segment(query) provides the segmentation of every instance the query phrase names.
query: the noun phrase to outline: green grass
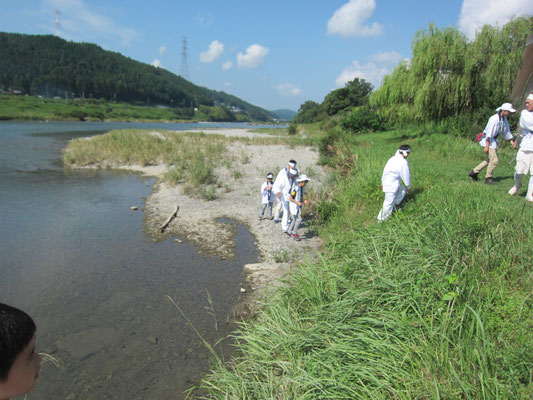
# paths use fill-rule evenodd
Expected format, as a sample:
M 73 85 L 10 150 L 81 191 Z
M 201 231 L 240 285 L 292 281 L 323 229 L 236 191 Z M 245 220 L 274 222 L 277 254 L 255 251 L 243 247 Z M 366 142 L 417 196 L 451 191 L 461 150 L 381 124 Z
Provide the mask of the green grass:
M 471 182 L 466 173 L 484 158 L 479 144 L 440 135 L 399 139 L 397 132 L 353 137 L 336 143 L 337 151 L 331 162 L 342 167 L 330 177 L 329 189 L 316 209 L 323 212 L 319 231 L 326 244 L 319 261 L 301 260 L 303 265 L 291 276 L 289 288 L 279 290 L 255 320 L 244 324 L 235 335 L 237 351 L 233 361 L 227 365 L 218 361 L 200 386 L 205 398 L 228 399 L 528 399 L 532 397 L 533 342 L 532 281 L 533 205 L 526 202 L 523 196 L 509 197 L 506 192 L 512 185 L 513 167 L 508 164 L 513 155 L 508 146 L 499 152 L 500 164 L 494 173 L 499 182 L 494 186 Z M 414 190 L 406 200 L 403 211 L 379 226 L 376 217 L 384 199 L 379 187 L 382 167 L 401 143 L 408 143 L 414 148 L 409 159 Z
M 98 121 L 102 120 L 111 121 L 170 121 L 175 122 L 184 120 L 207 121 L 207 116 L 198 114 L 193 116 L 184 114 L 184 111 L 177 108 L 164 108 L 133 105 L 125 103 L 118 103 L 101 99 L 52 99 L 29 96 L 0 95 L 0 120 L 69 120 Z

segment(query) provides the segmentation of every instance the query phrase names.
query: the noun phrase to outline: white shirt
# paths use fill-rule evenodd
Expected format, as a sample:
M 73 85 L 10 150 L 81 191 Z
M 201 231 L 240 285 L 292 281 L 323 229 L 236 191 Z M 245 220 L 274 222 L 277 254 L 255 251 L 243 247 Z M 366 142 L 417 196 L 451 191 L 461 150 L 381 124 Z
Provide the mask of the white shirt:
M 401 184 L 400 179 L 410 190 L 410 171 L 408 162 L 398 150 L 395 155 L 388 160 L 383 171 L 382 178 L 382 182 L 383 192 L 397 192 Z
M 283 168 L 285 169 L 280 170 L 274 182 L 273 190 L 275 194 L 281 193 L 283 201 L 288 201 L 288 195 L 292 185 L 292 180 L 289 179 L 287 168 Z
M 302 202 L 304 193 L 304 188 L 300 187 L 300 185 L 296 182 L 295 182 L 291 189 L 290 196 L 297 202 Z M 292 215 L 296 215 L 299 208 L 300 210 L 304 207 L 301 207 L 297 204 L 291 201 L 289 201 L 289 208 Z
M 273 183 L 266 181 L 261 185 L 262 204 L 267 204 L 270 202 L 271 204 L 274 200 L 275 195 L 272 189 L 273 185 Z M 270 190 L 268 190 L 268 187 L 270 187 Z
M 533 113 L 527 110 L 523 110 L 521 113 L 520 122 L 520 126 L 522 130 L 523 135 L 524 135 L 521 141 L 520 146 L 520 150 L 527 151 L 533 151 Z
M 512 139 L 512 133 L 508 122 L 507 117 L 502 117 L 497 113 L 490 117 L 486 126 L 483 132 L 484 134 L 483 138 L 479 143 L 483 148 L 486 144 L 486 138 L 491 138 L 489 147 L 494 149 L 498 148 L 498 143 L 497 138 L 501 135 L 503 135 L 504 139 L 508 140 Z

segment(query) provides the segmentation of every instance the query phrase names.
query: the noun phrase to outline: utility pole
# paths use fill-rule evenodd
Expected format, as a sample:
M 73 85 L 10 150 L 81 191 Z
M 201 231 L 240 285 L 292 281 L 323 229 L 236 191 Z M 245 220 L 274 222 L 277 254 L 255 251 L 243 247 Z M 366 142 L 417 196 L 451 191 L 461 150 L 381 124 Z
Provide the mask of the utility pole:
M 182 51 L 181 55 L 182 57 L 181 62 L 180 73 L 181 77 L 187 80 L 191 80 L 189 78 L 189 72 L 187 58 L 187 39 L 184 35 L 182 38 Z

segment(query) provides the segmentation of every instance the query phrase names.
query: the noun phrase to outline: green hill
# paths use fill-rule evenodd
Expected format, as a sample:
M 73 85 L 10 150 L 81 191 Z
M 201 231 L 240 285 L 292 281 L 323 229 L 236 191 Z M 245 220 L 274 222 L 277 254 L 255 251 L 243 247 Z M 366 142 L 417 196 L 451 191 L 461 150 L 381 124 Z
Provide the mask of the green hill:
M 12 92 L 16 91 L 35 96 L 52 97 L 66 97 L 103 99 L 140 105 L 168 106 L 190 111 L 191 116 L 193 109 L 202 107 L 202 113 L 212 113 L 211 119 L 228 121 L 245 120 L 269 121 L 276 117 L 271 113 L 229 94 L 200 87 L 168 71 L 133 60 L 118 53 L 104 50 L 95 44 L 68 42 L 53 35 L 26 35 L 0 32 L 0 88 L 5 92 Z

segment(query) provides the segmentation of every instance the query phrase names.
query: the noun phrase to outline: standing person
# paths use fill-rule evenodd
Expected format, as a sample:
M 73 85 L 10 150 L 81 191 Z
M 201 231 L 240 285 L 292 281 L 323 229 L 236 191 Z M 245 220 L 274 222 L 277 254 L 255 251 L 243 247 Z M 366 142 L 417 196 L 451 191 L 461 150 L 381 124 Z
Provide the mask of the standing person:
M 292 236 L 296 241 L 300 241 L 298 230 L 302 220 L 302 209 L 304 204 L 307 205 L 308 201 L 304 199 L 304 189 L 309 179 L 304 173 L 298 178 L 293 186 L 289 195 L 289 209 L 291 214 L 292 220 L 290 225 L 286 234 L 290 237 Z
M 277 182 L 281 182 L 282 181 L 284 173 L 288 178 L 289 176 L 289 171 L 291 168 L 296 169 L 296 165 L 297 163 L 295 160 L 291 159 L 288 163 L 287 167 L 284 168 L 279 171 L 274 184 Z M 277 193 L 278 202 L 274 210 L 274 221 L 276 224 L 279 220 L 283 211 L 283 202 L 281 201 L 281 197 L 279 193 Z
M 533 93 L 527 96 L 526 101 L 526 108 L 521 112 L 520 119 L 520 126 L 522 130 L 522 139 L 520 143 L 520 147 L 516 157 L 515 180 L 515 185 L 507 192 L 511 195 L 515 195 L 522 185 L 522 181 L 523 175 L 529 172 L 530 176 L 528 188 L 526 196 L 526 200 L 533 202 Z
M 35 350 L 35 335 L 36 327 L 34 322 L 31 317 L 24 312 L 18 309 L 5 304 L 0 303 L 0 400 L 6 400 L 14 397 L 23 395 L 31 391 L 35 385 L 38 378 L 41 365 L 41 356 Z
M 274 184 L 273 190 L 281 202 L 283 209 L 282 211 L 283 213 L 281 222 L 282 232 L 286 233 L 288 229 L 289 209 L 289 193 L 292 187 L 293 182 L 297 176 L 298 172 L 295 168 L 291 168 L 288 170 L 288 174 L 282 173 L 284 174 L 279 175 Z
M 500 107 L 496 109 L 497 113 L 490 117 L 486 126 L 483 132 L 483 136 L 479 143 L 484 147 L 484 152 L 488 157 L 472 170 L 468 173 L 473 181 L 478 181 L 478 175 L 484 168 L 488 166 L 485 179 L 485 184 L 494 184 L 495 182 L 492 175 L 494 170 L 498 164 L 498 158 L 497 153 L 498 143 L 497 139 L 501 134 L 505 140 L 510 140 L 514 149 L 516 145 L 512 138 L 511 130 L 507 119 L 510 114 L 516 112 L 511 103 L 505 103 Z
M 410 170 L 407 158 L 410 153 L 411 149 L 409 145 L 401 145 L 394 156 L 389 159 L 384 168 L 382 176 L 382 187 L 385 197 L 382 208 L 379 213 L 377 218 L 379 222 L 388 220 L 395 206 L 399 205 L 404 198 L 406 193 L 410 193 L 411 189 L 410 180 Z M 403 180 L 403 186 L 401 182 Z
M 273 203 L 275 196 L 273 192 L 273 179 L 274 177 L 272 173 L 268 173 L 266 176 L 266 181 L 261 185 L 262 204 L 259 219 L 263 219 L 265 211 L 268 206 L 268 218 L 272 220 L 272 211 Z

